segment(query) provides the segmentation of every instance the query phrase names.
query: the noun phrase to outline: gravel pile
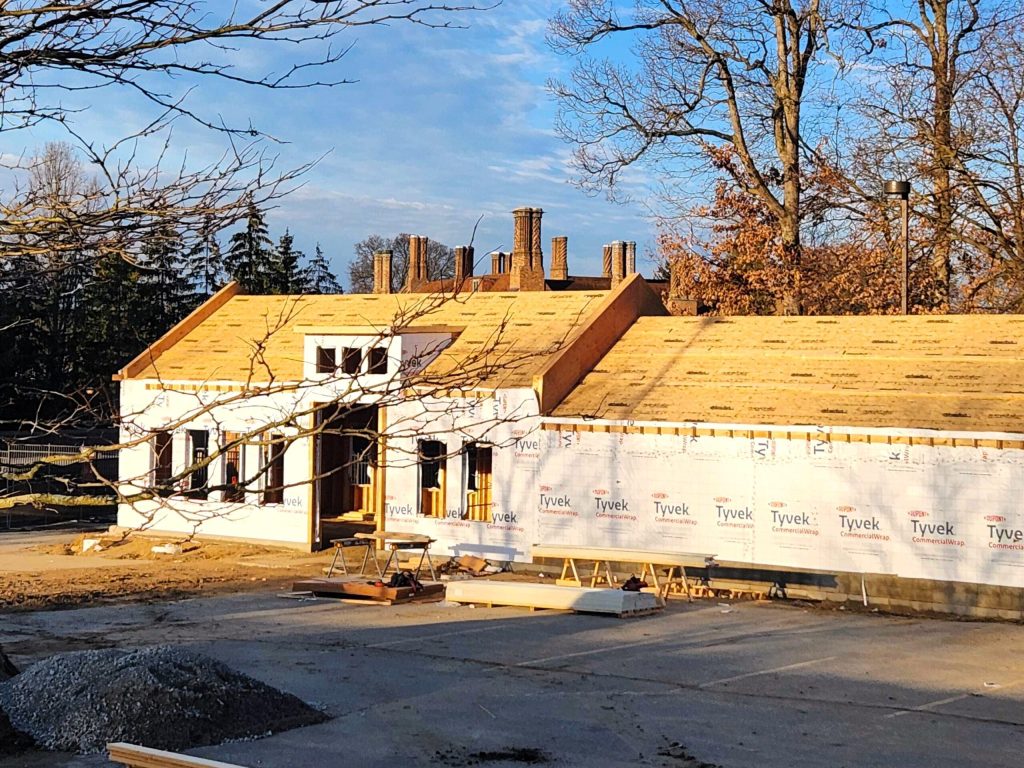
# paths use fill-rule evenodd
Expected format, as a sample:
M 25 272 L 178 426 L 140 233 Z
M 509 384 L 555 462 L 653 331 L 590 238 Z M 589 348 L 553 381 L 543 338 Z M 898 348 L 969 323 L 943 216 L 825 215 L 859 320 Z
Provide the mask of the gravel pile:
M 0 707 L 7 713 L 13 726 L 34 738 L 41 748 L 87 754 L 102 751 L 108 742 L 124 741 L 160 749 L 179 750 L 272 733 L 324 721 L 327 717 L 295 697 L 234 671 L 214 659 L 183 649 L 163 646 L 131 651 L 105 650 L 59 654 L 30 666 L 15 677 L 0 684 Z

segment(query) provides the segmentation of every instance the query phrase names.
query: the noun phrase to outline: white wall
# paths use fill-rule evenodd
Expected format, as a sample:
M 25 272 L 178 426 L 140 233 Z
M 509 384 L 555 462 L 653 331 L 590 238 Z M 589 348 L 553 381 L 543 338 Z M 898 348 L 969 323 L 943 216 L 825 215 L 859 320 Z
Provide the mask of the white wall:
M 536 540 L 545 544 L 609 546 L 715 555 L 719 560 L 799 568 L 892 574 L 904 577 L 1024 586 L 1024 450 L 893 445 L 820 440 L 788 440 L 577 432 L 566 429 L 543 431 L 542 456 L 537 474 Z
M 473 553 L 492 558 L 528 561 L 535 531 L 534 474 L 540 454 L 540 421 L 534 392 L 529 389 L 497 390 L 493 397 L 477 399 L 446 399 L 428 398 L 388 409 L 389 431 L 386 478 L 385 525 L 387 530 L 422 533 L 437 539 L 433 551 L 446 555 Z M 467 439 L 493 444 L 493 466 L 492 520 L 488 522 L 463 520 L 463 462 L 457 453 Z M 415 446 L 419 439 L 436 439 L 445 443 L 448 451 L 446 486 L 448 517 L 441 519 L 421 515 L 418 508 L 419 480 Z

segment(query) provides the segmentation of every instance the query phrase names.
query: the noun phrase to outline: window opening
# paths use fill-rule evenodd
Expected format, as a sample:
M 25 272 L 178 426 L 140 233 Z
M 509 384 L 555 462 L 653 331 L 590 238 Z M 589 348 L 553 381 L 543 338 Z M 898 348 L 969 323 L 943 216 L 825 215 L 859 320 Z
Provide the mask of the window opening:
M 336 350 L 332 347 L 318 347 L 316 349 L 316 372 L 319 374 L 333 374 L 336 369 Z
M 445 512 L 446 448 L 445 444 L 435 440 L 422 440 L 419 444 L 420 504 L 420 511 L 424 516 L 443 517 Z
M 207 498 L 208 490 L 208 466 L 206 462 L 209 456 L 209 434 L 207 430 L 188 430 L 187 432 L 190 449 L 189 456 L 190 461 L 187 482 L 187 494 L 190 498 L 203 499 Z
M 160 495 L 167 495 L 171 493 L 170 482 L 173 475 L 173 435 L 169 432 L 160 431 L 154 434 L 152 445 L 152 454 L 153 484 Z
M 240 502 L 244 501 L 245 492 L 241 482 L 243 467 L 242 434 L 235 432 L 224 432 L 223 439 L 224 443 L 223 462 L 223 485 L 225 489 L 223 495 L 223 500 L 230 502 Z
M 474 521 L 490 522 L 492 503 L 492 446 L 471 442 L 464 447 L 465 518 Z
M 361 365 L 362 357 L 360 348 L 345 347 L 342 351 L 342 369 L 345 374 L 355 375 L 359 373 Z
M 263 504 L 282 504 L 284 499 L 284 453 L 287 447 L 281 434 L 270 434 L 264 446 L 264 481 Z
M 388 356 L 386 347 L 375 347 L 370 350 L 369 357 L 369 368 L 368 373 L 373 374 L 386 374 L 388 371 Z

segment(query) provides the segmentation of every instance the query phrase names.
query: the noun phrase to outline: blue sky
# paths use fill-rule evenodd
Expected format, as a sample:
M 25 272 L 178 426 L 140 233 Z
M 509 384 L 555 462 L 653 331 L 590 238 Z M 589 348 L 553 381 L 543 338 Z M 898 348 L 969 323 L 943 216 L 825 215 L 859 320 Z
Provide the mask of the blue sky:
M 512 209 L 523 204 L 544 208 L 544 250 L 548 258 L 551 235 L 569 235 L 570 273 L 600 274 L 602 243 L 617 239 L 637 240 L 641 271 L 651 272 L 647 256 L 655 234 L 644 205 L 648 193 L 639 174 L 632 190 L 636 202 L 620 205 L 586 193 L 571 184 L 570 149 L 553 131 L 555 107 L 545 88 L 546 79 L 567 73 L 571 63 L 553 54 L 545 44 L 546 23 L 562 3 L 539 0 L 508 0 L 497 8 L 453 18 L 466 28 L 441 30 L 401 23 L 386 27 L 366 27 L 344 39 L 355 46 L 329 74 L 358 81 L 333 88 L 272 92 L 207 80 L 200 82 L 190 97 L 190 106 L 208 116 L 220 114 L 236 123 L 252 122 L 260 129 L 286 142 L 270 149 L 280 154 L 279 166 L 295 166 L 327 154 L 303 181 L 267 218 L 275 239 L 289 225 L 300 248 L 310 253 L 318 240 L 343 280 L 354 243 L 373 232 L 388 236 L 405 230 L 455 245 L 468 242 L 477 219 L 483 215 L 475 240 L 478 257 L 493 249 L 511 249 Z M 90 94 L 90 109 L 74 118 L 77 128 L 92 137 L 116 136 L 146 116 L 139 102 L 112 89 Z M 224 147 L 222 138 L 181 122 L 174 128 L 175 147 L 187 147 L 193 162 L 215 158 Z M 244 48 L 229 56 L 243 74 L 283 67 L 288 49 Z M 22 136 L 28 149 L 50 136 L 37 133 Z

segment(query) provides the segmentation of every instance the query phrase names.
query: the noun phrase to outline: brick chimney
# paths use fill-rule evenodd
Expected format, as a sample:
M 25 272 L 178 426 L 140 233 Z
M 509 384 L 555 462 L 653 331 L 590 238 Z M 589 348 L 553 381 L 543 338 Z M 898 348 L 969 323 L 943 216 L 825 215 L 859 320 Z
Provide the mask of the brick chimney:
M 542 280 L 544 272 L 542 245 L 542 230 L 541 232 L 543 210 L 540 208 L 531 208 L 531 228 L 530 257 L 529 264 L 532 271 L 539 273 Z
M 612 275 L 612 244 L 605 244 L 603 247 L 602 256 L 603 260 L 602 271 L 602 276 L 610 278 Z
M 388 250 L 375 252 L 373 255 L 373 276 L 374 280 L 373 293 L 378 294 L 387 294 L 391 293 L 391 272 L 393 251 Z
M 499 275 L 505 272 L 507 261 L 507 254 L 500 251 L 494 251 L 490 253 L 491 261 L 491 275 Z
M 567 236 L 557 236 L 552 238 L 551 245 L 551 266 L 550 275 L 553 280 L 568 280 L 567 253 Z
M 455 251 L 454 280 L 454 286 L 455 290 L 460 290 L 463 282 L 467 277 L 473 276 L 474 268 L 474 248 L 471 246 L 456 246 Z
M 636 241 L 626 241 L 626 255 L 625 274 L 630 275 L 636 272 Z
M 409 257 L 406 287 L 406 292 L 418 292 L 424 283 L 428 282 L 427 265 L 426 260 L 428 239 L 426 236 L 410 235 L 409 242 Z
M 611 288 L 615 288 L 621 283 L 625 276 L 626 258 L 626 243 L 623 241 L 615 241 L 610 245 L 611 255 Z
M 530 207 L 519 207 L 512 211 L 514 219 L 513 246 L 511 257 L 511 265 L 508 269 L 510 276 L 509 286 L 511 290 L 520 290 L 521 284 L 521 279 L 524 269 L 528 269 L 531 256 L 533 212 Z

